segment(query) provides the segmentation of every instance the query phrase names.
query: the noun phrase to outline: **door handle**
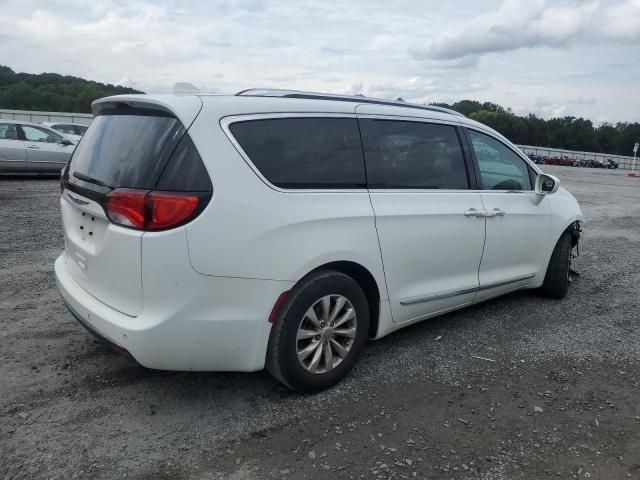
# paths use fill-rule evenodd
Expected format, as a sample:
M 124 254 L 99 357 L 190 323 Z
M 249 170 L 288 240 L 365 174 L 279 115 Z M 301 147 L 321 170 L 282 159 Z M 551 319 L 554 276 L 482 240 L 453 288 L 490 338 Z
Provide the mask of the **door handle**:
M 481 217 L 485 216 L 485 212 L 483 211 L 478 210 L 474 208 L 470 208 L 463 213 L 467 217 Z
M 27 148 L 32 149 L 40 149 L 40 147 L 35 145 L 27 145 Z
M 484 216 L 487 217 L 491 217 L 502 216 L 506 215 L 506 212 L 498 208 L 494 208 L 494 209 L 487 211 L 486 210 Z
M 488 211 L 484 210 L 478 210 L 474 208 L 471 208 L 464 212 L 464 215 L 468 217 L 486 217 L 484 218 L 491 217 L 502 216 L 506 215 L 506 212 L 498 208 L 493 209 Z

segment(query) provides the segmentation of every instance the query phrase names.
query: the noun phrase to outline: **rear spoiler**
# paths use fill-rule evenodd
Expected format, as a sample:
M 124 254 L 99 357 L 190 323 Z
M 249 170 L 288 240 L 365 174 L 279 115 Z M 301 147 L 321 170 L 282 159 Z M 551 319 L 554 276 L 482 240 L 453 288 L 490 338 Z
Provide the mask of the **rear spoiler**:
M 103 115 L 136 115 L 159 116 L 163 116 L 176 118 L 176 116 L 172 111 L 165 107 L 156 103 L 145 102 L 141 101 L 135 101 L 109 100 L 111 101 L 94 102 L 92 105 L 92 112 L 94 116 Z

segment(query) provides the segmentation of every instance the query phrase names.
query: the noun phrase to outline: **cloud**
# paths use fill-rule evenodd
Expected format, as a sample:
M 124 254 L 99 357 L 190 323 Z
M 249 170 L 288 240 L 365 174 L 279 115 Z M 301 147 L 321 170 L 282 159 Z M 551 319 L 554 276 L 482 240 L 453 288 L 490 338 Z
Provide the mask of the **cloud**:
M 321 2 L 286 0 L 47 0 L 0 0 L 0 62 L 18 71 L 37 73 L 45 71 L 73 75 L 108 83 L 118 82 L 148 92 L 168 92 L 176 82 L 190 82 L 205 91 L 235 92 L 250 87 L 284 88 L 370 95 L 385 98 L 401 98 L 420 103 L 434 101 L 453 102 L 467 97 L 519 108 L 542 95 L 555 103 L 545 111 L 547 115 L 566 104 L 570 114 L 608 116 L 618 120 L 636 121 L 640 105 L 636 81 L 640 76 L 640 63 L 636 63 L 640 33 L 640 0 L 559 0 L 481 1 L 398 0 L 391 2 L 325 0 Z M 550 47 L 533 56 L 527 48 Z M 580 97 L 599 101 L 570 102 Z
M 409 54 L 413 59 L 422 61 L 452 60 L 478 57 L 491 53 L 511 51 L 524 48 L 563 47 L 580 40 L 599 38 L 636 40 L 640 39 L 640 0 L 627 0 L 621 3 L 601 5 L 598 1 L 577 1 L 561 6 L 550 5 L 544 0 L 532 0 L 524 2 L 520 0 L 504 0 L 496 11 L 479 15 L 456 28 L 443 32 L 422 45 L 415 45 L 409 48 Z
M 585 97 L 581 96 L 573 97 L 563 96 L 563 99 L 550 99 L 546 97 L 539 97 L 531 99 L 524 104 L 514 109 L 515 113 L 519 115 L 525 115 L 532 113 L 545 118 L 563 117 L 569 115 L 576 115 L 575 108 L 585 106 L 590 107 L 595 106 L 598 102 L 595 97 Z
M 640 41 L 640 0 L 629 0 L 621 4 L 612 7 L 607 13 L 601 28 L 607 35 L 613 38 L 624 40 Z
M 443 76 L 433 76 L 427 77 L 416 76 L 381 82 L 357 81 L 343 88 L 332 89 L 334 93 L 353 95 L 361 94 L 370 97 L 388 99 L 395 99 L 400 97 L 408 102 L 424 104 L 442 100 L 443 91 L 450 96 L 460 95 L 469 96 L 475 93 L 486 90 L 489 86 L 488 84 L 462 78 L 456 80 Z

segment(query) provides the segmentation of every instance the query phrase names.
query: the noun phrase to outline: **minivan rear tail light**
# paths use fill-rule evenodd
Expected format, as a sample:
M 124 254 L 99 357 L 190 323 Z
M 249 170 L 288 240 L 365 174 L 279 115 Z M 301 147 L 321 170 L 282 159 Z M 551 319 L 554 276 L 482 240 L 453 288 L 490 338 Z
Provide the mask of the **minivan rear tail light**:
M 200 198 L 197 194 L 166 192 L 158 192 L 145 190 L 127 189 L 115 189 L 107 195 L 104 206 L 106 214 L 111 222 L 118 225 L 139 230 L 164 230 L 179 226 L 191 218 L 199 204 Z
M 115 189 L 107 195 L 106 199 L 105 210 L 111 222 L 122 226 L 139 229 L 144 229 L 146 221 L 146 211 L 145 201 L 148 191 L 135 190 L 131 189 Z
M 147 222 L 146 229 L 155 230 L 169 228 L 182 222 L 188 218 L 194 211 L 198 205 L 199 198 L 194 195 L 176 193 L 156 192 L 151 192 L 146 196 L 147 203 L 150 208 L 150 217 Z

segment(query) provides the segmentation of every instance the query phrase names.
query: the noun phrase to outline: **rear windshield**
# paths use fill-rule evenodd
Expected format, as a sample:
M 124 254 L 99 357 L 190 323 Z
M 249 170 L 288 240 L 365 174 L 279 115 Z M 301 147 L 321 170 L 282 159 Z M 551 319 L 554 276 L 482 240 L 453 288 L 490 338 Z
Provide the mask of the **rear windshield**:
M 116 114 L 118 115 L 99 115 L 93 120 L 73 154 L 68 171 L 69 178 L 74 178 L 114 188 L 129 188 L 152 189 L 156 183 L 168 159 L 186 131 L 180 121 L 173 117 L 161 116 Z

